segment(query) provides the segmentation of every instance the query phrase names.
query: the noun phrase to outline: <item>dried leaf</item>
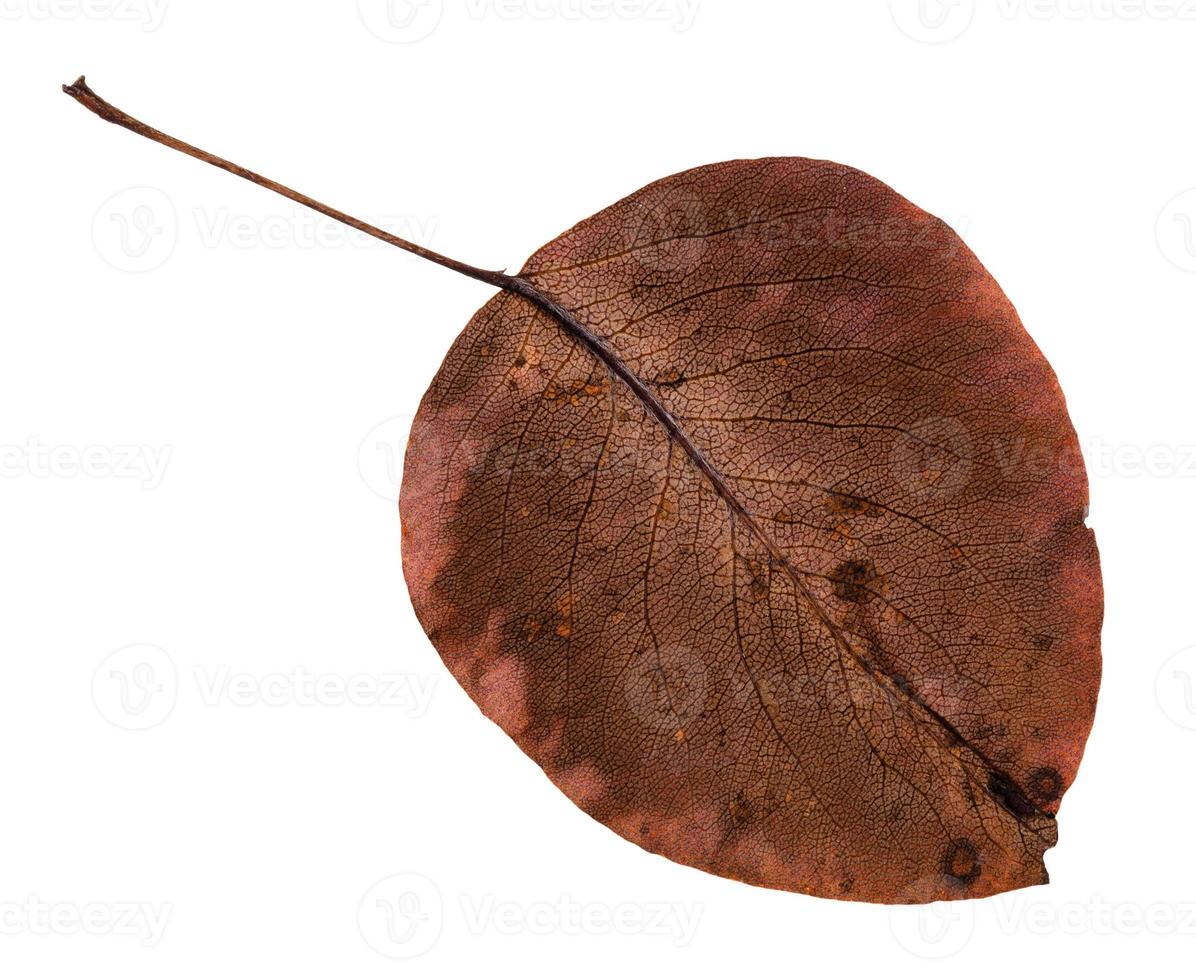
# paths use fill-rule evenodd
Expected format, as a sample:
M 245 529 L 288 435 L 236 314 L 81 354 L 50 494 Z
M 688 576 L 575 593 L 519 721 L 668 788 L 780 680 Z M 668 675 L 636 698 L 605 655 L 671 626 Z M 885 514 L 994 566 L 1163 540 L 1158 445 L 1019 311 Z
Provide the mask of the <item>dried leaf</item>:
M 702 168 L 658 182 L 579 225 L 537 253 L 519 277 L 479 269 L 407 241 L 144 124 L 98 97 L 82 77 L 63 90 L 101 118 L 248 180 L 403 249 L 501 289 L 459 336 L 419 409 L 408 450 L 401 500 L 405 573 L 419 619 L 462 686 L 575 803 L 631 841 L 682 863 L 761 885 L 832 897 L 895 903 L 978 897 L 1047 880 L 1042 855 L 1056 840 L 1054 812 L 1076 773 L 1098 696 L 1102 593 L 1082 459 L 1055 377 L 999 288 L 955 234 L 881 183 L 848 167 L 802 159 L 743 161 Z
M 801 158 L 712 165 L 657 182 L 579 225 L 538 252 L 519 276 L 561 307 L 597 342 L 589 345 L 523 296 L 501 293 L 480 310 L 457 340 L 419 409 L 408 450 L 401 501 L 405 574 L 419 619 L 454 675 L 485 712 L 586 812 L 642 847 L 688 865 L 756 884 L 838 898 L 892 902 L 978 897 L 1047 880 L 1042 853 L 1056 842 L 1055 811 L 1079 764 L 1099 689 L 1100 576 L 1078 446 L 1055 377 L 998 286 L 953 232 L 871 177 L 843 166 Z

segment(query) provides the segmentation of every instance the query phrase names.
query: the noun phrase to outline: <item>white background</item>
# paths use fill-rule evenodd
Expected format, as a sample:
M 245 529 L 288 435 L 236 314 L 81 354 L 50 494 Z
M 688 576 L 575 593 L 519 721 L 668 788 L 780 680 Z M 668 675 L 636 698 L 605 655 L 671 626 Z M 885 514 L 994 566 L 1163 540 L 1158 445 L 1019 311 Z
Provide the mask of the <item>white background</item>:
M 431 0 L 423 6 L 233 0 L 0 0 L 2 347 L 0 351 L 0 609 L 4 610 L 0 694 L 0 973 L 7 977 L 534 976 L 1029 976 L 1190 966 L 1195 941 L 1193 556 L 1196 155 L 1191 103 L 1196 3 L 1122 0 L 793 3 L 735 0 Z M 452 339 L 491 290 L 381 245 L 367 244 L 249 185 L 95 120 L 58 90 L 83 70 L 98 92 L 141 118 L 468 262 L 514 269 L 544 241 L 649 181 L 703 162 L 767 155 L 823 156 L 865 169 L 956 227 L 1004 287 L 1059 375 L 1087 455 L 1107 592 L 1104 687 L 1086 759 L 1060 813 L 1060 843 L 1047 857 L 1053 884 L 976 903 L 905 911 L 759 890 L 668 863 L 625 842 L 574 808 L 452 682 L 414 618 L 401 577 L 396 487 L 407 423 Z

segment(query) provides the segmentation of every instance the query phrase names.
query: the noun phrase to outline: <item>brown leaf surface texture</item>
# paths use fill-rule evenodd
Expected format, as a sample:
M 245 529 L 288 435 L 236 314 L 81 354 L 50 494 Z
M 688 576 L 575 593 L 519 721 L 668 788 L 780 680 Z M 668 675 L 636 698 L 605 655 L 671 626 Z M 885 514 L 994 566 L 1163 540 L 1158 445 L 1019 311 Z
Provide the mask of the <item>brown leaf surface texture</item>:
M 405 573 L 418 617 L 460 684 L 577 805 L 627 839 L 675 861 L 750 883 L 835 898 L 895 903 L 978 897 L 1046 881 L 1043 852 L 1056 842 L 1055 809 L 1076 773 L 1097 700 L 1102 596 L 1095 539 L 1085 525 L 1088 484 L 1057 379 L 998 286 L 954 232 L 869 175 L 829 162 L 788 158 L 720 163 L 663 179 L 587 220 L 536 253 L 521 275 L 567 310 L 611 352 L 607 363 L 527 299 L 504 292 L 485 304 L 459 336 L 421 405 L 409 442 L 401 500 Z

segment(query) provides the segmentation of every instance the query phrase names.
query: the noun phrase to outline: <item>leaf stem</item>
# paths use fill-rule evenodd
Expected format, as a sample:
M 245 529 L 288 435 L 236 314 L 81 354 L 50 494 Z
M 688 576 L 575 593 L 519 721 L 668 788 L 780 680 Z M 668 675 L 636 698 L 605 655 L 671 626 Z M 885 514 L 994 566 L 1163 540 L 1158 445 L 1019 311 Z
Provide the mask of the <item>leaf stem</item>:
M 448 257 L 402 238 L 322 203 L 295 190 L 160 131 L 134 118 L 97 95 L 87 84 L 83 75 L 72 84 L 62 86 L 64 92 L 101 118 L 149 139 L 233 174 L 373 237 L 464 275 L 509 291 L 516 278 L 499 271 L 484 270 Z

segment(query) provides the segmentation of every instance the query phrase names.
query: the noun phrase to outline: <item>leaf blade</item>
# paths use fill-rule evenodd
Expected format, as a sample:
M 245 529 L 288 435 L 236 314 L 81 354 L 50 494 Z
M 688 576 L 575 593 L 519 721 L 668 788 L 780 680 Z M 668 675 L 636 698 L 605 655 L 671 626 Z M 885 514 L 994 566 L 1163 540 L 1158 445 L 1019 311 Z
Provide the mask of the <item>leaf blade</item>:
M 587 220 L 538 252 L 520 275 L 571 313 L 613 354 L 614 371 L 544 312 L 507 293 L 489 302 L 459 337 L 419 411 L 409 447 L 402 497 L 405 571 L 419 618 L 463 687 L 580 806 L 631 840 L 676 860 L 745 881 L 821 895 L 879 901 L 974 897 L 1045 880 L 1041 853 L 1054 842 L 1053 808 L 1077 769 L 1099 682 L 1100 575 L 1091 533 L 1082 525 L 1087 486 L 1058 383 L 997 286 L 951 231 L 870 177 L 830 163 L 788 159 L 725 163 L 665 179 Z M 1054 464 L 1044 476 L 1024 465 L 1027 446 Z

